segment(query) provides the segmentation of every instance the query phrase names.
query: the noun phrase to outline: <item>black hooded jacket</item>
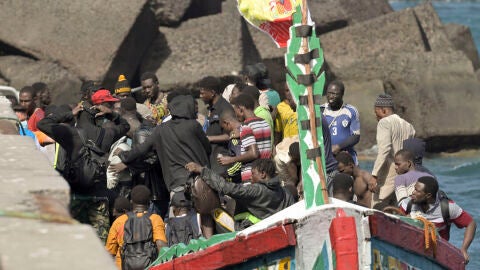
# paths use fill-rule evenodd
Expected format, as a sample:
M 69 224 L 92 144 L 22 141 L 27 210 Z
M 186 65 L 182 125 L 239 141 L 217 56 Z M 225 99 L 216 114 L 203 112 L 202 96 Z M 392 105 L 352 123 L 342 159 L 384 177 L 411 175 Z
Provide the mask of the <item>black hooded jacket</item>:
M 163 123 L 155 128 L 152 135 L 142 144 L 128 152 L 123 152 L 118 155 L 125 164 L 132 162 L 137 158 L 146 155 L 150 149 L 154 149 L 158 155 L 162 170 L 165 183 L 169 191 L 186 183 L 190 177 L 190 173 L 185 169 L 185 165 L 190 162 L 195 162 L 204 166 L 209 166 L 209 155 L 211 151 L 211 146 L 201 126 L 196 120 L 194 101 L 193 97 L 188 95 L 179 95 L 171 100 L 168 105 L 172 119 Z
M 213 189 L 221 193 L 229 196 L 236 200 L 237 209 L 245 209 L 259 219 L 264 219 L 282 210 L 295 203 L 293 195 L 281 186 L 279 179 L 276 177 L 272 178 L 265 182 L 262 182 L 246 185 L 228 182 L 212 170 L 204 167 L 201 173 L 201 178 Z
M 65 123 L 73 122 L 74 118 L 72 113 L 68 108 L 66 109 L 59 105 L 59 108 L 38 122 L 38 129 L 56 141 L 66 152 L 66 157 L 71 160 L 77 160 L 79 156 L 81 148 L 83 144 L 77 128 Z M 82 128 L 82 130 L 86 140 L 91 140 L 96 142 L 97 146 L 102 149 L 105 153 L 108 153 L 113 142 L 124 136 L 129 129 L 129 125 L 128 122 L 115 113 L 113 113 L 106 116 L 113 124 L 108 128 L 104 128 L 93 125 L 93 118 L 91 124 L 85 122 Z M 90 190 L 73 190 L 74 193 L 93 195 L 100 195 L 99 191 L 104 189 L 104 185 L 106 189 L 106 181 L 102 181 L 98 183 L 103 187 L 96 185 Z

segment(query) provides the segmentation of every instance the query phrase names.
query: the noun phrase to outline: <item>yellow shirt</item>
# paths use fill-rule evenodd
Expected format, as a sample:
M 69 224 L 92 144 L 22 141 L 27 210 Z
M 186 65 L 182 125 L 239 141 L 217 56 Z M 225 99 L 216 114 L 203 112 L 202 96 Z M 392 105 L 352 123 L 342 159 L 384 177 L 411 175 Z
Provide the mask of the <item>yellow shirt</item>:
M 290 137 L 298 135 L 297 113 L 293 111 L 289 105 L 284 101 L 283 101 L 277 105 L 277 115 L 275 121 L 275 132 L 281 132 L 284 139 L 285 138 Z
M 161 124 L 163 119 L 168 113 L 167 105 L 166 96 L 165 96 L 160 104 L 157 104 L 151 103 L 151 101 L 147 99 L 144 104 L 145 105 L 150 109 L 152 113 L 152 117 L 156 122 L 156 124 Z
M 107 251 L 111 254 L 116 256 L 115 262 L 118 268 L 121 269 L 121 260 L 120 251 L 122 246 L 123 246 L 124 226 L 128 218 L 128 214 L 123 214 L 116 219 L 111 226 L 105 246 Z M 155 214 L 151 214 L 150 218 L 152 225 L 153 241 L 154 243 L 158 240 L 164 241 L 166 243 L 167 242 L 165 232 L 165 225 L 162 219 L 159 215 Z M 137 216 L 141 217 L 144 213 L 137 213 Z

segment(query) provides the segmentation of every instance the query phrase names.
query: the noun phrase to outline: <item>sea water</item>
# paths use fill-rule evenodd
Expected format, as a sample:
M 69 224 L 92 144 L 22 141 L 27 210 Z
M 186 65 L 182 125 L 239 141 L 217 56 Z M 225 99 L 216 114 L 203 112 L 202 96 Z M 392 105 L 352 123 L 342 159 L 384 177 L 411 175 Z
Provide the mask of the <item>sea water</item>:
M 461 24 L 470 27 L 477 49 L 478 51 L 480 48 L 480 1 L 463 1 L 453 0 L 451 1 L 433 1 L 432 3 L 441 20 L 444 24 L 449 23 Z M 414 6 L 427 1 L 389 1 L 394 10 L 399 10 Z
M 440 188 L 443 190 L 464 209 L 472 215 L 480 228 L 480 150 L 478 151 L 463 151 L 459 153 L 451 154 L 438 154 L 427 157 L 424 161 L 424 165 L 432 171 L 436 175 L 439 180 Z M 455 1 L 433 1 L 432 3 L 440 18 L 443 23 L 454 23 L 469 26 L 478 51 L 480 51 L 480 1 Z M 470 258 L 470 262 L 466 267 L 470 270 L 476 270 L 480 269 L 480 237 L 478 233 L 469 249 Z M 450 242 L 460 248 L 463 240 L 464 230 L 452 225 Z M 390 3 L 395 10 L 398 10 L 414 6 L 425 1 L 390 1 Z M 373 162 L 366 162 L 365 166 L 371 170 Z

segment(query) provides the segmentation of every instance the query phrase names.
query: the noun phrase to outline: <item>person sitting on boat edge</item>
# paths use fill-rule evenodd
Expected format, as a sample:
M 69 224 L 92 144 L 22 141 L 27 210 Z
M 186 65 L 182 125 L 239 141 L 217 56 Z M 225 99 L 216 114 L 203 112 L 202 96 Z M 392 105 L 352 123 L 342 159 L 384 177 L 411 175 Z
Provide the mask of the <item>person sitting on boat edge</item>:
M 353 187 L 353 191 L 357 198 L 356 202 L 359 205 L 370 208 L 372 207 L 372 193 L 369 189 L 368 186 L 371 175 L 368 171 L 362 170 L 359 166 L 355 165 L 355 161 L 349 153 L 344 151 L 337 154 L 336 159 L 338 162 L 337 169 L 339 173 L 344 173 L 354 178 Z
M 410 138 L 403 141 L 403 149 L 407 150 L 413 153 L 414 156 L 413 163 L 416 171 L 423 172 L 424 172 L 436 178 L 434 174 L 427 168 L 423 165 L 423 158 L 425 154 L 426 149 L 426 144 L 422 139 L 418 138 Z
M 353 189 L 354 179 L 350 175 L 343 173 L 339 173 L 334 176 L 333 181 L 333 198 L 335 198 L 349 203 L 356 204 L 358 204 L 353 200 L 353 196 L 354 194 Z
M 465 264 L 469 263 L 469 255 L 467 251 L 475 236 L 476 228 L 476 223 L 469 213 L 464 210 L 452 200 L 449 200 L 448 208 L 450 217 L 448 221 L 444 219 L 442 213 L 440 199 L 438 195 L 439 188 L 437 180 L 430 176 L 423 176 L 425 177 L 420 177 L 415 185 L 415 189 L 410 197 L 401 201 L 399 205 L 401 211 L 405 214 L 410 214 L 410 216 L 421 216 L 433 223 L 434 223 L 442 238 L 449 240 L 450 227 L 450 223 L 454 223 L 459 228 L 466 228 L 465 230 L 463 242 L 461 247 L 461 251 L 465 259 Z M 410 200 L 413 202 L 410 211 L 407 211 Z
M 294 203 L 294 199 L 292 194 L 281 186 L 279 179 L 275 174 L 275 163 L 270 159 L 257 159 L 252 164 L 252 184 L 239 184 L 228 182 L 209 168 L 203 167 L 196 163 L 190 162 L 184 167 L 191 172 L 199 174 L 202 179 L 213 189 L 225 195 L 232 197 L 236 202 L 236 214 L 234 218 L 236 222 L 236 229 L 241 230 L 262 220 L 286 208 Z
M 400 202 L 411 195 L 413 194 L 415 184 L 420 177 L 429 176 L 433 176 L 425 172 L 417 171 L 414 162 L 414 154 L 408 150 L 402 149 L 395 154 L 394 158 L 395 170 L 397 174 L 395 178 L 395 193 L 397 202 Z

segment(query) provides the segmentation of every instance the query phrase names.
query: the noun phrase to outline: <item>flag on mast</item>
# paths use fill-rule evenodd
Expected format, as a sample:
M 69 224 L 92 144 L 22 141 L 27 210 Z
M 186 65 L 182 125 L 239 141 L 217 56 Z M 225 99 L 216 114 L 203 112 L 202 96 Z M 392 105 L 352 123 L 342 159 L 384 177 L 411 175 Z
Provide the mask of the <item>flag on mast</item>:
M 268 34 L 279 48 L 283 48 L 287 46 L 287 42 L 290 37 L 289 34 L 289 29 L 292 24 L 292 15 L 296 10 L 297 7 L 301 5 L 302 0 L 238 0 L 238 7 L 239 11 L 246 20 L 255 27 Z

